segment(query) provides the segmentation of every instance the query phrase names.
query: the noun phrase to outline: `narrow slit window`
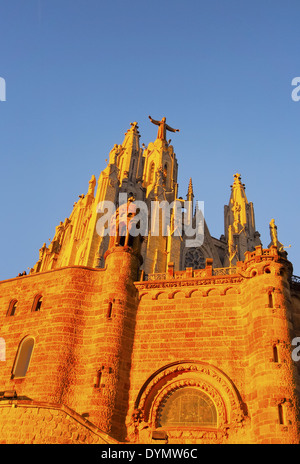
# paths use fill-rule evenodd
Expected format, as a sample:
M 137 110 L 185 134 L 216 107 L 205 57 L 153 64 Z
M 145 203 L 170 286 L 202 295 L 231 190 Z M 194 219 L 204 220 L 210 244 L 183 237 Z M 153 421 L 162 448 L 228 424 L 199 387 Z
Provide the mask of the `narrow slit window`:
M 101 383 L 102 371 L 100 370 L 98 370 L 97 373 L 95 380 L 94 387 L 96 388 L 100 388 Z
M 163 179 L 164 184 L 166 184 L 168 175 L 168 165 L 166 164 L 164 165 L 163 174 L 163 178 L 164 180 Z
M 109 302 L 108 305 L 107 313 L 107 317 L 109 320 L 112 316 L 112 306 L 113 306 L 112 302 Z
M 272 292 L 269 292 L 268 297 L 268 304 L 269 308 L 273 308 L 273 296 Z
M 278 407 L 278 414 L 279 424 L 283 425 L 284 423 L 284 413 L 282 404 L 279 404 Z
M 153 161 L 150 166 L 149 175 L 149 183 L 150 185 L 153 181 L 154 179 L 154 175 L 155 165 Z
M 273 347 L 273 360 L 276 364 L 277 363 L 279 362 L 278 349 L 278 348 L 275 344 Z

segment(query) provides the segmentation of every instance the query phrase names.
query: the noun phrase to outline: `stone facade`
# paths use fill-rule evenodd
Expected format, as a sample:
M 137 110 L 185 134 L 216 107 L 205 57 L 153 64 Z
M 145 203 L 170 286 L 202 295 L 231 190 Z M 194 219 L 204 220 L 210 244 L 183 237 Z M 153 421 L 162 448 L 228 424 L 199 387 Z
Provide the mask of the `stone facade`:
M 292 359 L 293 339 L 300 334 L 300 285 L 292 274 L 292 267 L 273 227 L 269 248 L 263 248 L 255 227 L 253 204 L 248 203 L 239 173 L 235 175 L 229 205 L 225 207 L 225 233 L 218 239 L 211 236 L 205 222 L 203 243 L 190 249 L 186 245 L 187 237 L 178 235 L 137 237 L 102 237 L 96 232 L 100 214 L 97 206 L 101 201 L 110 200 L 116 204 L 118 222 L 123 218 L 118 200 L 120 192 L 150 205 L 151 200 L 173 202 L 177 197 L 177 162 L 173 147 L 164 139 L 159 138 L 147 147 L 140 148 L 137 123 L 126 132 L 123 145 L 115 145 L 110 153 L 107 167 L 100 175 L 97 188 L 95 176 L 91 177 L 87 195 L 81 195 L 70 216 L 58 225 L 51 245 L 41 247 L 39 260 L 29 274 L 0 282 L 0 340 L 4 341 L 5 356 L 0 357 L 0 434 L 2 443 L 158 443 L 180 444 L 215 443 L 299 443 L 299 365 Z M 190 180 L 186 199 L 193 201 L 193 188 Z M 128 222 L 137 214 L 126 209 Z

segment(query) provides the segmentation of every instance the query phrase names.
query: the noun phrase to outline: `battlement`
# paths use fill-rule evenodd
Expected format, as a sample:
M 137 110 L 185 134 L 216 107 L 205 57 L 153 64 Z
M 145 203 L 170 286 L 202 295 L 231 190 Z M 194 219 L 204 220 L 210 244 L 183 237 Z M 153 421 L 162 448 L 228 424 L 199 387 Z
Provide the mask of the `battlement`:
M 145 285 L 146 287 L 150 287 L 152 282 L 169 281 L 180 281 L 192 279 L 200 279 L 217 283 L 224 283 L 225 281 L 219 278 L 224 277 L 226 281 L 239 282 L 245 278 L 248 278 L 247 272 L 250 268 L 253 273 L 253 264 L 272 262 L 280 262 L 287 266 L 290 270 L 290 263 L 286 258 L 286 254 L 279 253 L 277 248 L 274 246 L 268 249 L 263 249 L 262 246 L 257 246 L 254 252 L 245 252 L 245 261 L 238 261 L 235 266 L 227 267 L 213 268 L 213 259 L 206 259 L 205 267 L 202 269 L 195 269 L 191 267 L 187 267 L 184 271 L 174 271 L 174 263 L 169 263 L 167 272 L 163 273 L 159 273 L 141 274 L 140 283 L 137 283 L 138 286 Z M 242 278 L 237 280 L 238 276 Z

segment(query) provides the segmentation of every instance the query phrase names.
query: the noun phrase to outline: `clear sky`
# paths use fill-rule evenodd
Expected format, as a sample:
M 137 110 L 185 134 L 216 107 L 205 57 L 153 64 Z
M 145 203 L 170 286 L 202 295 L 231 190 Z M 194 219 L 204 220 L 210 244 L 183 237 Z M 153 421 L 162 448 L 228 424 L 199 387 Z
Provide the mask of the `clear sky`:
M 156 138 L 157 128 L 150 123 L 148 115 L 156 119 L 166 116 L 168 125 L 180 129 L 180 133 L 170 134 L 179 164 L 179 194 L 185 197 L 192 176 L 196 200 L 205 201 L 205 215 L 211 234 L 218 238 L 224 233 L 224 205 L 228 203 L 234 174 L 239 171 L 246 186 L 248 200 L 254 202 L 256 225 L 265 248 L 270 244 L 269 223 L 273 217 L 278 227 L 279 239 L 286 247 L 296 275 L 300 275 L 299 159 L 300 133 L 300 103 L 292 100 L 292 79 L 300 75 L 300 0 L 151 0 L 0 0 L 0 76 L 6 81 L 6 101 L 0 101 L 0 184 L 2 203 L 0 238 L 0 279 L 12 278 L 38 261 L 38 249 L 54 235 L 56 225 L 70 215 L 79 194 L 86 193 L 92 173 L 97 178 L 106 165 L 105 160 L 114 144 L 123 142 L 125 132 L 133 121 L 138 121 L 142 143 L 148 144 Z

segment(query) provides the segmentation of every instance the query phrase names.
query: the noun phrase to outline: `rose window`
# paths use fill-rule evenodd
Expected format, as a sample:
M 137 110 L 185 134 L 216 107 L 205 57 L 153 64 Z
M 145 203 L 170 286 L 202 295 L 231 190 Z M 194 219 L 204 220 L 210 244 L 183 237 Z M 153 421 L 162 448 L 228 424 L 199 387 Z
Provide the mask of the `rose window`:
M 205 267 L 205 259 L 203 255 L 203 254 L 199 248 L 192 248 L 187 251 L 187 252 L 185 256 L 185 267 L 191 267 L 194 269 L 204 269 Z

